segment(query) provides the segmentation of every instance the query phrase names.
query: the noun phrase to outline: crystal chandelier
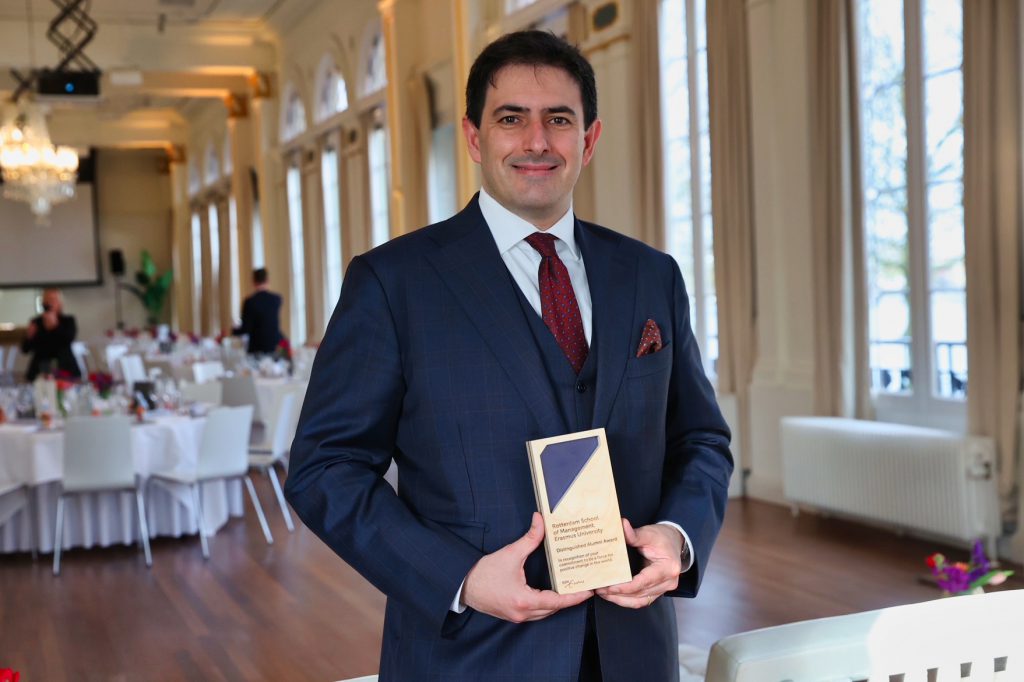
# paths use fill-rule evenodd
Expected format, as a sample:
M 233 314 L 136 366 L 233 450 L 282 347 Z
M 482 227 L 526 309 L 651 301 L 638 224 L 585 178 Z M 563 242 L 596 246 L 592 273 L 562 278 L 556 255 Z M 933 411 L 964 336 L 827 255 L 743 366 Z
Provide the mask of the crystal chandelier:
M 26 202 L 39 222 L 45 221 L 53 205 L 71 198 L 75 192 L 76 175 L 79 159 L 74 149 L 67 147 L 56 147 L 51 143 L 43 110 L 41 106 L 23 98 L 17 102 L 5 104 L 0 125 L 0 170 L 2 174 L 5 198 Z

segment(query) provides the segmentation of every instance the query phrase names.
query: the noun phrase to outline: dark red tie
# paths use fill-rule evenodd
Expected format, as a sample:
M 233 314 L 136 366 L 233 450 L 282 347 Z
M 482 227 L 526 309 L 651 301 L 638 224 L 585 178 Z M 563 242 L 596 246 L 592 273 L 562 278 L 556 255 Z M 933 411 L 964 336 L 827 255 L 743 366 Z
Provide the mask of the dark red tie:
M 552 333 L 575 372 L 579 374 L 587 358 L 588 348 L 580 312 L 567 268 L 556 253 L 555 244 L 556 237 L 549 234 L 536 232 L 525 239 L 542 257 L 538 274 L 543 320 Z

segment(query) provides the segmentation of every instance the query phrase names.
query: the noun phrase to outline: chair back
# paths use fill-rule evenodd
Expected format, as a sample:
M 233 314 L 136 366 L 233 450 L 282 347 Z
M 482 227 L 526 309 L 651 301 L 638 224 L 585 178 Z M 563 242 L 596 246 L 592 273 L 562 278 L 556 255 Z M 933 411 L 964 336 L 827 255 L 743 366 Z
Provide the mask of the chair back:
M 207 415 L 200 442 L 197 466 L 197 479 L 202 480 L 240 476 L 248 471 L 248 448 L 250 436 L 253 410 L 253 406 L 240 406 L 238 407 L 223 407 L 212 410 Z
M 71 345 L 71 350 L 80 371 L 80 375 L 83 380 L 88 378 L 89 374 L 89 357 L 90 353 L 87 345 L 81 341 L 73 341 Z
M 219 361 L 209 361 L 207 362 L 200 362 L 194 363 L 192 367 L 194 381 L 199 384 L 218 379 L 224 375 L 224 369 L 223 364 Z
M 221 381 L 223 388 L 223 392 L 222 403 L 227 406 L 257 405 L 257 394 L 255 381 L 253 375 L 237 375 L 230 377 L 224 377 Z
M 851 680 L 930 679 L 929 670 L 936 669 L 938 680 L 961 680 L 961 665 L 971 664 L 970 679 L 999 680 L 1024 680 L 1024 589 L 957 597 L 772 627 L 726 637 L 711 648 L 706 682 L 804 682 L 847 679 Z
M 105 417 L 73 417 L 66 420 L 64 430 L 64 452 L 63 487 L 65 491 L 79 491 L 129 489 L 135 487 L 135 471 L 131 445 L 131 417 L 118 415 Z
M 223 388 L 221 383 L 217 381 L 212 381 L 204 383 L 191 383 L 182 381 L 179 386 L 179 390 L 181 397 L 184 402 L 199 402 L 219 406 L 222 402 L 222 394 Z
M 124 381 L 129 387 L 133 385 L 137 382 L 143 382 L 148 380 L 148 378 L 142 358 L 138 355 L 132 354 L 127 354 L 117 358 L 121 369 L 121 374 Z
M 106 362 L 108 371 L 110 372 L 114 379 L 123 379 L 121 372 L 121 367 L 118 359 L 122 356 L 128 353 L 128 348 L 127 344 L 113 343 L 106 346 L 104 350 L 104 358 Z
M 291 443 L 293 439 L 292 416 L 294 412 L 296 397 L 292 391 L 281 395 L 276 408 L 271 429 L 271 453 L 274 459 L 283 458 L 288 452 Z

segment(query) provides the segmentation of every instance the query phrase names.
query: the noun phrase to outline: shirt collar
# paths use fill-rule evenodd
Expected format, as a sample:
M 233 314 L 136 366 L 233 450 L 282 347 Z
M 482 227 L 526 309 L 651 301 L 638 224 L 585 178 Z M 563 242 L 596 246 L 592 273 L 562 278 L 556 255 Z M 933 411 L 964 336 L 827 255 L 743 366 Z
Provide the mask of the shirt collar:
M 508 210 L 481 188 L 479 195 L 479 207 L 496 243 L 500 254 L 504 254 L 531 234 L 539 231 L 535 226 Z M 580 260 L 580 253 L 575 240 L 574 232 L 575 222 L 572 203 L 563 216 L 545 232 L 552 234 L 567 245 L 573 259 Z

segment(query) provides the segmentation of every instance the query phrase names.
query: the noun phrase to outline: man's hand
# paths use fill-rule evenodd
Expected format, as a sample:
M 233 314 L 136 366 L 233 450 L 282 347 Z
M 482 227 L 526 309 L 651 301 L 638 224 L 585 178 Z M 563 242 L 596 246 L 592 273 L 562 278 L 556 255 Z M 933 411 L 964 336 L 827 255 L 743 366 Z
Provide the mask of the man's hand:
M 634 530 L 628 520 L 622 519 L 626 543 L 630 546 L 636 548 L 644 559 L 645 567 L 630 582 L 599 589 L 596 591 L 599 596 L 617 605 L 628 608 L 643 608 L 649 606 L 657 598 L 667 592 L 677 588 L 681 568 L 680 557 L 683 545 L 683 538 L 677 529 L 661 524 L 647 525 Z
M 561 595 L 549 590 L 538 590 L 526 585 L 524 566 L 527 557 L 543 542 L 544 528 L 541 515 L 535 511 L 529 530 L 524 536 L 489 555 L 482 557 L 470 571 L 465 580 L 462 595 L 463 603 L 475 610 L 505 620 L 517 623 L 542 619 L 562 609 L 579 604 L 594 595 L 592 591 Z
M 37 332 L 37 326 L 35 322 L 30 322 L 27 328 L 26 333 L 26 337 L 29 339 L 33 339 Z

